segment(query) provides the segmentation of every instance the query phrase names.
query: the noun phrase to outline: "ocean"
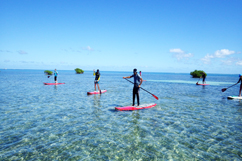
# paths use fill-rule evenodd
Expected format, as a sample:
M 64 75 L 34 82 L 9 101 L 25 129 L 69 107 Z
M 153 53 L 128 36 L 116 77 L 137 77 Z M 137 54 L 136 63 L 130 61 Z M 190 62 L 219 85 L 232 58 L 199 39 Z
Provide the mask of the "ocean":
M 94 91 L 94 77 L 92 71 L 87 71 L 83 74 L 75 74 L 75 70 L 58 70 L 58 82 L 65 85 L 49 86 L 42 82 L 54 83 L 53 75 L 49 78 L 44 74 L 44 70 L 0 70 L 0 150 L 0 160 L 119 160 L 218 160 L 242 160 L 242 102 L 238 100 L 228 100 L 226 96 L 239 94 L 239 84 L 222 92 L 220 90 L 238 82 L 238 75 L 218 74 L 208 74 L 206 81 L 209 86 L 199 86 L 195 84 L 199 79 L 193 78 L 187 73 L 162 73 L 142 72 L 143 81 L 142 87 L 157 96 L 159 101 L 147 92 L 140 90 L 140 103 L 158 103 L 154 108 L 134 111 L 116 111 L 115 107 L 132 105 L 132 95 L 133 85 L 121 77 L 132 75 L 132 71 L 128 72 L 101 71 L 100 87 L 108 91 L 100 95 L 87 95 L 87 92 Z

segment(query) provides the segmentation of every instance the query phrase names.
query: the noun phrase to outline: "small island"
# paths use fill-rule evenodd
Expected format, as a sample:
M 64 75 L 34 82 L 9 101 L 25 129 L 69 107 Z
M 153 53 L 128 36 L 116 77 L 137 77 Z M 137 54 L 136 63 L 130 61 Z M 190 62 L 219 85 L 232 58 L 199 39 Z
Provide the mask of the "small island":
M 203 71 L 207 77 L 207 74 L 202 70 L 195 70 L 192 72 L 190 72 L 190 76 L 191 74 L 193 78 L 199 78 L 203 75 Z
M 78 74 L 83 74 L 84 72 L 82 69 L 78 68 L 75 69 L 77 75 Z
M 49 70 L 45 70 L 44 73 L 47 75 L 52 75 L 53 73 L 53 72 Z

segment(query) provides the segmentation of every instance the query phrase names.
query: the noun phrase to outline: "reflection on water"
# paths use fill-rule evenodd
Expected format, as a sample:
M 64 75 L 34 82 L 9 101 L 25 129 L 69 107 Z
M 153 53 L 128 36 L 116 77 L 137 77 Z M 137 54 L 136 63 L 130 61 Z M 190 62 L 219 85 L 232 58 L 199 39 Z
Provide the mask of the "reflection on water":
M 132 105 L 132 84 L 122 79 L 122 75 L 129 75 L 129 72 L 103 72 L 100 85 L 108 91 L 102 94 L 88 96 L 86 92 L 93 88 L 93 76 L 91 71 L 79 76 L 70 71 L 59 71 L 58 79 L 67 84 L 56 86 L 44 86 L 42 82 L 48 82 L 43 75 L 43 71 L 20 70 L 19 72 L 15 71 L 1 72 L 0 86 L 1 90 L 0 97 L 0 160 L 222 160 L 242 160 L 241 140 L 242 136 L 242 105 L 241 100 L 227 100 L 227 95 L 234 95 L 238 93 L 239 87 L 235 86 L 224 92 L 220 92 L 223 87 L 232 82 L 237 81 L 237 77 L 229 75 L 215 75 L 208 77 L 209 81 L 218 83 L 212 86 L 196 86 L 194 79 L 190 78 L 189 74 L 142 73 L 146 81 L 141 86 L 158 96 L 160 100 L 156 100 L 151 95 L 142 90 L 140 92 L 141 103 L 158 103 L 155 107 L 149 109 L 136 111 L 115 111 L 113 107 Z M 167 79 L 169 81 L 158 81 Z

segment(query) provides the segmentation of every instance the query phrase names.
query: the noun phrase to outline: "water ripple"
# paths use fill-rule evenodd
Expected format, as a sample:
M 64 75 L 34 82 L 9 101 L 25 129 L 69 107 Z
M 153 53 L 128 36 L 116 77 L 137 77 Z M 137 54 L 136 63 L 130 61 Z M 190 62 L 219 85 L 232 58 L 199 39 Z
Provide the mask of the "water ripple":
M 71 73 L 73 71 L 59 71 L 59 82 L 65 82 L 65 85 L 53 86 L 44 86 L 42 82 L 53 81 L 44 76 L 41 71 L 24 71 L 18 72 L 1 72 L 0 115 L 0 160 L 242 160 L 242 102 L 225 99 L 227 94 L 239 93 L 237 88 L 232 88 L 226 93 L 221 92 L 224 84 L 229 84 L 237 81 L 237 77 L 220 75 L 210 77 L 210 82 L 218 82 L 218 77 L 223 77 L 227 82 L 205 87 L 198 86 L 187 83 L 180 83 L 176 81 L 182 80 L 197 83 L 189 75 L 179 74 L 174 75 L 148 73 L 144 73 L 144 79 L 151 80 L 178 80 L 173 82 L 167 81 L 145 81 L 142 87 L 160 97 L 157 102 L 150 94 L 140 91 L 141 103 L 158 103 L 154 108 L 137 111 L 115 111 L 113 107 L 132 105 L 132 85 L 121 78 L 131 73 L 103 72 L 100 87 L 108 90 L 105 94 L 87 96 L 85 92 L 93 90 L 93 77 L 91 71 L 79 76 Z

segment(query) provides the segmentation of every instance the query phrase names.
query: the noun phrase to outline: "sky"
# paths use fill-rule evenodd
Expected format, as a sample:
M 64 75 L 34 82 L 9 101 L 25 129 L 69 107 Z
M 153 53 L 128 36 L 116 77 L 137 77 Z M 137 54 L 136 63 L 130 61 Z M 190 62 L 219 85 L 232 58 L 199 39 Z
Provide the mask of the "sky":
M 53 70 L 56 68 L 60 70 L 72 70 L 79 68 L 86 70 L 100 69 L 100 71 L 131 71 L 135 68 L 145 72 L 164 72 L 187 73 L 195 70 L 203 70 L 208 73 L 214 73 L 233 74 L 242 73 L 242 0 L 0 0 L 0 69 L 34 69 Z

